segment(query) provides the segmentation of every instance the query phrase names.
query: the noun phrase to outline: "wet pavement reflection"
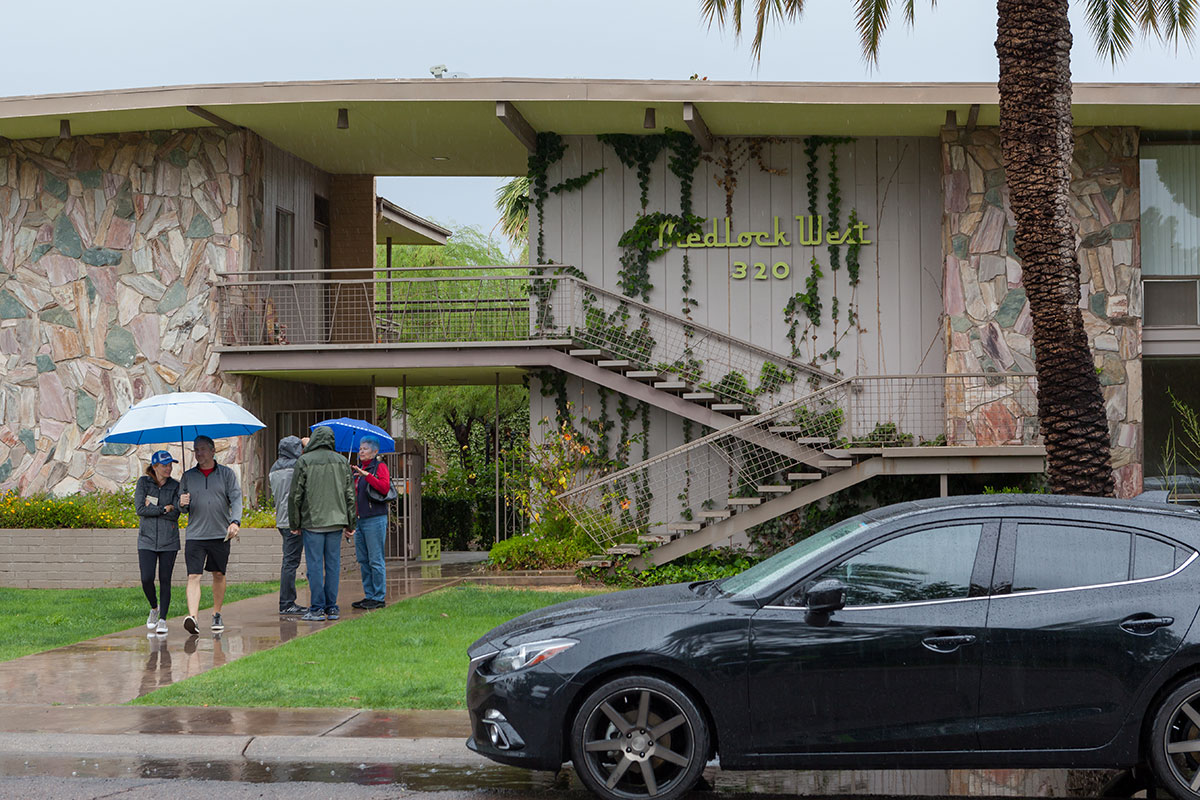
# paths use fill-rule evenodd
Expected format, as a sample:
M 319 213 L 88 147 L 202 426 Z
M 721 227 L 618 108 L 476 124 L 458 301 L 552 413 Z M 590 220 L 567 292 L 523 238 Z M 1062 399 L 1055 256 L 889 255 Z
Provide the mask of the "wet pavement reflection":
M 61 648 L 0 663 L 0 705 L 104 705 L 119 704 L 251 654 L 320 630 L 336 622 L 306 622 L 294 617 L 279 617 L 277 595 L 270 594 L 227 604 L 223 610 L 226 628 L 220 635 L 208 632 L 212 611 L 200 612 L 201 634 L 189 637 L 182 628 L 183 614 L 170 617 L 167 637 L 148 633 L 142 625 Z M 570 575 L 550 574 L 492 575 L 482 571 L 478 562 L 483 553 L 447 553 L 439 563 L 388 563 L 387 599 L 388 604 L 464 581 L 501 585 L 521 585 L 574 582 Z M 351 602 L 362 596 L 357 564 L 344 565 L 340 594 L 343 621 L 368 613 L 351 608 Z

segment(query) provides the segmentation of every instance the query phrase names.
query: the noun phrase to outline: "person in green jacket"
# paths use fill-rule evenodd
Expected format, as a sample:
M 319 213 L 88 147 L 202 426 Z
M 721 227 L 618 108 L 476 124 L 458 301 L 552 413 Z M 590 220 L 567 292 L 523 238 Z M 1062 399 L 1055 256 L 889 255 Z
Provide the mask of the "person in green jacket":
M 302 535 L 310 594 L 309 610 L 301 618 L 310 622 L 339 619 L 338 594 L 341 556 L 341 537 L 352 539 L 356 525 L 356 504 L 349 462 L 334 450 L 335 439 L 333 430 L 325 425 L 315 429 L 304 452 L 296 462 L 288 504 L 288 514 L 292 535 Z

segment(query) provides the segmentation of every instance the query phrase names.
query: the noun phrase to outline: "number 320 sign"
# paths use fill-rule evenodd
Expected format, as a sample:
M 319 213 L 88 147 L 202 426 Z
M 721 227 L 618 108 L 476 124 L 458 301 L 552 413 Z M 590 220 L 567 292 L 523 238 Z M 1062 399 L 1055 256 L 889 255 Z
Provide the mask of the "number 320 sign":
M 768 280 L 768 268 L 765 262 L 754 262 L 748 265 L 747 262 L 735 261 L 732 266 L 731 278 L 736 279 L 746 279 L 752 272 L 754 280 Z M 770 268 L 770 275 L 777 279 L 787 279 L 790 274 L 790 265 L 784 261 L 777 261 Z

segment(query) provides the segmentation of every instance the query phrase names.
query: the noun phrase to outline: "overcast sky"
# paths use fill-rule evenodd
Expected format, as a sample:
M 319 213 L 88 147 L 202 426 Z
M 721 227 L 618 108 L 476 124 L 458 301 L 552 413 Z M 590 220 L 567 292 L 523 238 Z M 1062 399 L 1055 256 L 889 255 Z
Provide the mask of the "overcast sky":
M 529 77 L 685 79 L 694 73 L 716 80 L 865 81 L 995 81 L 995 0 L 945 0 L 934 9 L 918 1 L 916 28 L 908 31 L 898 15 L 884 40 L 879 66 L 871 70 L 862 60 L 848 0 L 810 0 L 802 22 L 772 30 L 759 63 L 752 60 L 748 39 L 737 43 L 730 33 L 708 28 L 699 15 L 700 0 L 488 0 L 289 2 L 214 0 L 180 7 L 157 0 L 126 0 L 115 7 L 89 0 L 60 0 L 49 13 L 44 3 L 5 4 L 5 68 L 0 71 L 0 96 L 181 84 L 367 78 L 429 77 L 429 68 L 438 63 L 473 77 Z M 499 181 L 493 179 L 380 179 L 380 193 L 414 212 L 447 223 L 474 224 L 488 231 L 496 220 L 491 198 Z M 1141 45 L 1116 69 L 1097 57 L 1075 2 L 1073 76 L 1075 81 L 1184 82 L 1200 80 L 1200 56 L 1185 50 L 1175 53 L 1154 42 Z

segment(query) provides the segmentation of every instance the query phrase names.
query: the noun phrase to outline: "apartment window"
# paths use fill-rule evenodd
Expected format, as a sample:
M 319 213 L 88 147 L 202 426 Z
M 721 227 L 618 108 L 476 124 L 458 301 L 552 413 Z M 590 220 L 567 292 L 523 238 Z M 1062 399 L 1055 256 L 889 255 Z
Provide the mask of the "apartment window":
M 294 261 L 294 236 L 295 232 L 294 217 L 293 213 L 277 207 L 275 225 L 275 267 L 277 280 L 289 280 L 293 279 Z
M 1144 294 L 1144 321 L 1147 326 L 1200 326 L 1200 166 L 1200 144 L 1142 144 L 1140 157 L 1141 219 L 1141 258 Z

